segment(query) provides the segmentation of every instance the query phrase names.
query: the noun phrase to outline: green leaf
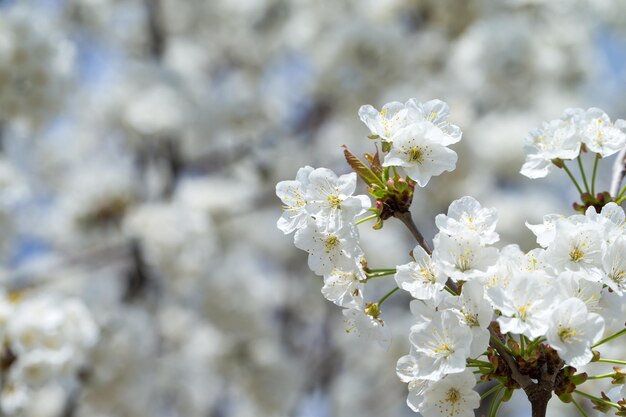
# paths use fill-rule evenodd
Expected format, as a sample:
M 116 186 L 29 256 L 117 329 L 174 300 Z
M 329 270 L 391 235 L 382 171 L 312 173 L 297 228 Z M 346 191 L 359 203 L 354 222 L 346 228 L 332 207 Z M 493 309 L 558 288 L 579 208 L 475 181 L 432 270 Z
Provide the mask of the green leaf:
M 349 151 L 345 145 L 343 145 L 344 151 L 344 155 L 347 162 L 358 175 L 370 186 L 376 184 L 383 188 L 386 186 L 381 179 L 361 160 Z
M 381 137 L 378 135 L 368 135 L 368 138 L 373 140 L 378 139 Z

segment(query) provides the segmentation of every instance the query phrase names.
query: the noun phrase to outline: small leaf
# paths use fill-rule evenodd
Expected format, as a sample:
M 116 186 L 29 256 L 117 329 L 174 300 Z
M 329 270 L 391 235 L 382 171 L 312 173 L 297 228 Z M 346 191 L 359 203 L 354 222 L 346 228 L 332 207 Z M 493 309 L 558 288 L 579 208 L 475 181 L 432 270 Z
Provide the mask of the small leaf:
M 349 151 L 345 145 L 343 145 L 344 150 L 344 154 L 347 162 L 358 175 L 370 186 L 376 184 L 383 188 L 385 185 L 379 177 L 361 160 Z
M 367 136 L 368 138 L 373 140 L 381 138 L 380 137 L 380 136 L 376 134 L 372 135 L 369 135 Z

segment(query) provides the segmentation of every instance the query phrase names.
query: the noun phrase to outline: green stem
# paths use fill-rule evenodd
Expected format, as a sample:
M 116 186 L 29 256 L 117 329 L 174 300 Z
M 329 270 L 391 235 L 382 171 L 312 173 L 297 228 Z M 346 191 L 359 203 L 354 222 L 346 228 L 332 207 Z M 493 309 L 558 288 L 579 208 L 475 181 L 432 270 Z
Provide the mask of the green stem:
M 626 328 L 600 341 L 592 346 L 592 348 L 595 348 L 601 345 L 619 337 L 625 334 L 626 334 Z
M 481 366 L 491 367 L 492 365 L 491 363 L 484 361 L 468 358 L 467 361 L 468 363 L 472 364 L 483 365 Z
M 608 405 L 615 408 L 620 409 L 620 406 L 617 404 L 594 396 L 580 391 L 578 390 L 574 390 L 574 392 L 595 402 L 597 402 L 603 404 Z
M 396 273 L 396 269 L 395 268 L 377 269 L 369 269 L 369 268 L 365 270 L 368 274 L 371 273 L 390 272 Z
M 508 353 L 512 356 L 515 357 L 514 353 L 505 345 L 499 340 L 499 338 L 492 335 L 491 338 L 494 342 Z
M 572 398 L 572 402 L 576 407 L 578 410 L 584 417 L 588 417 L 587 413 L 583 410 L 581 406 Z
M 356 223 L 355 221 L 355 225 L 358 225 L 367 221 L 375 219 L 378 217 L 378 214 L 374 214 L 374 215 L 369 216 L 359 220 Z
M 584 194 L 580 186 L 571 172 L 567 166 L 563 162 L 563 168 L 576 187 L 580 195 Z
M 595 195 L 595 188 L 596 176 L 598 164 L 599 159 L 601 158 L 600 154 L 597 153 L 595 156 L 591 183 L 591 193 L 594 197 Z
M 625 192 L 626 194 L 626 184 L 620 191 L 616 197 L 616 199 L 618 199 L 624 195 Z
M 384 302 L 387 299 L 397 291 L 399 290 L 399 287 L 396 287 L 390 291 L 381 298 L 378 302 L 378 306 L 381 306 Z
M 480 399 L 483 400 L 490 395 L 496 391 L 502 388 L 502 387 L 501 383 L 499 383 L 481 395 Z
M 494 397 L 494 399 L 491 404 L 489 412 L 489 417 L 494 417 L 496 416 L 498 411 L 504 395 L 500 395 L 500 393 L 504 390 L 504 386 L 501 386 Z M 498 397 L 499 394 L 500 396 Z
M 607 378 L 611 378 L 616 376 L 616 373 L 614 372 L 610 373 L 593 376 L 589 376 L 588 375 L 587 380 L 591 380 Z
M 602 359 L 597 360 L 597 362 L 610 363 L 615 364 L 626 365 L 626 361 L 617 360 L 611 359 L 606 359 L 600 358 Z
M 394 272 L 382 272 L 384 273 L 379 273 L 367 274 L 367 275 L 364 281 L 363 279 L 361 282 L 366 282 L 372 279 L 393 275 L 396 273 Z
M 540 337 L 530 343 L 527 347 L 527 351 L 529 351 L 542 342 L 546 340 L 546 339 Z
M 520 350 L 522 354 L 523 355 L 525 351 L 525 337 L 526 336 L 522 335 L 520 337 Z
M 590 191 L 587 180 L 583 165 L 581 156 L 579 155 L 577 159 L 578 164 L 581 175 L 583 179 L 584 185 L 587 192 L 588 193 L 590 193 Z
M 617 200 L 616 203 L 617 204 L 619 205 L 625 201 L 626 201 L 626 196 L 623 196 Z

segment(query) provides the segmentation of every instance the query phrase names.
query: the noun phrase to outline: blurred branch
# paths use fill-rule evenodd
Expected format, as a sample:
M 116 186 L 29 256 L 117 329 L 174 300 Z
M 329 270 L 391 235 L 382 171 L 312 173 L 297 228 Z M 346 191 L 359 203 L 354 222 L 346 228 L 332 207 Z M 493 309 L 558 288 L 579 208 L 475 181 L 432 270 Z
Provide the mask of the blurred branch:
M 142 249 L 140 243 L 137 239 L 133 239 L 130 244 L 130 256 L 132 264 L 131 270 L 126 275 L 126 290 L 123 299 L 126 302 L 131 302 L 137 299 L 146 292 L 146 291 L 153 282 L 149 269 L 145 262 Z
M 626 147 L 621 150 L 616 159 L 613 166 L 613 171 L 612 180 L 610 188 L 610 195 L 614 198 L 616 198 L 619 191 L 619 188 L 623 180 L 626 175 Z
M 100 266 L 111 266 L 117 260 L 128 261 L 131 250 L 129 242 L 125 241 L 91 248 L 80 253 L 41 262 L 33 266 L 23 268 L 7 274 L 5 281 L 7 290 L 12 292 L 25 290 L 43 284 L 40 280 L 43 276 L 48 276 L 53 272 L 80 265 L 89 266 L 91 272 Z
M 161 4 L 160 0 L 145 0 L 148 16 L 148 30 L 150 45 L 150 52 L 153 57 L 158 60 L 161 60 L 166 48 L 166 36 L 163 29 L 163 21 L 162 17 Z

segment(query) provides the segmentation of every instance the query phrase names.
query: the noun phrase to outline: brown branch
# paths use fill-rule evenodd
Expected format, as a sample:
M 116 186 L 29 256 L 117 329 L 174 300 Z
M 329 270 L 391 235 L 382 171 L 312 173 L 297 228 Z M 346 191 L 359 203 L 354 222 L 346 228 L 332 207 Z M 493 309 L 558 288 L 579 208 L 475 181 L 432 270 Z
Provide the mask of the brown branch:
M 432 252 L 429 246 L 413 221 L 411 213 L 407 211 L 408 212 L 395 212 L 394 215 L 397 218 L 407 227 L 418 243 L 430 256 Z
M 525 390 L 530 386 L 534 384 L 531 378 L 527 375 L 522 374 L 520 371 L 516 361 L 500 344 L 490 340 L 490 344 L 506 362 L 511 371 L 511 375 L 514 380 Z M 498 333 L 496 333 L 491 324 L 489 327 L 489 329 L 492 339 L 495 338 L 503 343 L 499 337 Z

